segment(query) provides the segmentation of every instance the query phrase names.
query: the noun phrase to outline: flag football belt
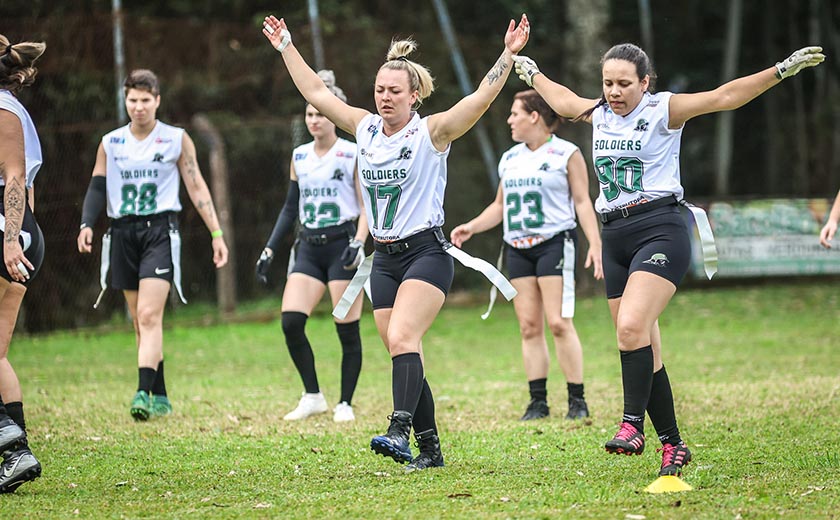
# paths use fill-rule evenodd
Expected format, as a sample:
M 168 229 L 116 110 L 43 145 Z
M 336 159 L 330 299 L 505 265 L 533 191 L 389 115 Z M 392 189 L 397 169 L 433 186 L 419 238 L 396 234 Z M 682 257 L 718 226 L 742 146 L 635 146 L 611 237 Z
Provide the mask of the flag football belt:
M 650 211 L 654 209 L 671 205 L 678 205 L 677 199 L 672 196 L 656 199 L 652 201 L 631 206 L 599 214 L 599 218 L 602 223 L 607 223 L 611 221 L 636 215 Z
M 132 228 L 139 229 L 147 228 L 164 223 L 175 225 L 177 217 L 174 211 L 168 211 L 149 215 L 129 215 L 111 220 L 111 227 L 122 229 Z
M 305 228 L 299 233 L 300 240 L 312 245 L 321 246 L 340 239 L 348 239 L 355 234 L 355 226 L 350 220 L 340 225 L 317 229 L 311 229 Z
M 447 240 L 442 230 L 438 226 L 430 229 L 422 231 L 404 239 L 386 243 L 374 241 L 374 248 L 376 252 L 392 255 L 411 251 L 425 244 L 437 242 L 445 252 L 457 260 L 463 265 L 480 272 L 495 286 L 500 290 L 507 300 L 511 300 L 517 293 L 511 284 L 501 273 L 489 263 L 481 259 L 473 257 L 456 247 Z M 332 313 L 337 318 L 344 319 L 353 303 L 370 276 L 374 255 L 369 255 L 359 266 L 356 273 Z

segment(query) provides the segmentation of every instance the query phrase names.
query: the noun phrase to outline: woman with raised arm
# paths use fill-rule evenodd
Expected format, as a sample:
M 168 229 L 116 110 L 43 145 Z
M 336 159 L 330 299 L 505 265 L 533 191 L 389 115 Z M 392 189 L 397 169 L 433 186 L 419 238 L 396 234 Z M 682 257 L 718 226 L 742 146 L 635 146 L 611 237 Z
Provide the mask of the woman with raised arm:
M 658 320 L 688 269 L 690 253 L 689 234 L 678 208 L 683 198 L 679 160 L 681 135 L 685 123 L 696 116 L 738 108 L 805 67 L 813 67 L 824 60 L 820 47 L 807 47 L 793 53 L 790 57 L 760 72 L 731 81 L 711 91 L 687 94 L 653 93 L 655 74 L 647 54 L 634 44 L 619 44 L 608 50 L 602 59 L 602 98 L 586 99 L 545 77 L 531 58 L 515 57 L 517 73 L 544 98 L 559 115 L 593 124 L 593 160 L 601 190 L 595 206 L 602 224 L 603 264 L 608 302 L 617 333 L 623 381 L 624 407 L 619 431 L 604 447 L 609 453 L 641 454 L 645 448 L 644 421 L 647 412 L 663 446 L 659 475 L 681 475 L 683 466 L 691 460 L 690 450 L 682 440 L 677 425 L 670 381 L 663 365 Z M 712 238 L 703 211 L 692 207 L 702 238 L 707 244 Z M 713 241 L 706 257 L 707 275 L 714 274 Z
M 516 93 L 507 122 L 516 145 L 503 154 L 499 164 L 499 185 L 495 200 L 474 219 L 453 229 L 451 235 L 452 243 L 458 247 L 474 235 L 488 230 L 503 222 L 508 275 L 518 294 L 513 302 L 520 329 L 522 354 L 531 399 L 521 420 L 532 420 L 548 417 L 547 382 L 550 360 L 545 332 L 546 321 L 552 334 L 558 359 L 567 383 L 568 407 L 566 418 L 571 420 L 589 417 L 589 411 L 584 396 L 582 346 L 572 319 L 574 312 L 575 270 L 578 219 L 589 243 L 585 267 L 593 266 L 595 279 L 602 279 L 600 235 L 589 191 L 587 169 L 582 154 L 576 145 L 554 134 L 561 120 L 535 90 L 531 89 Z
M 16 97 L 20 90 L 32 84 L 37 74 L 34 63 L 46 49 L 45 43 L 23 42 L 12 44 L 5 35 L 0 35 L 0 195 L 0 234 L 3 238 L 3 264 L 0 268 L 0 452 L 2 459 L 0 466 L 0 494 L 13 492 L 23 483 L 36 479 L 41 473 L 41 465 L 30 450 L 27 439 L 20 381 L 7 357 L 19 310 L 28 285 L 40 269 L 44 256 L 44 242 L 42 233 L 34 216 L 34 180 L 42 164 L 42 153 L 38 133 L 28 112 Z
M 289 188 L 285 202 L 256 267 L 257 279 L 267 284 L 268 269 L 281 242 L 300 220 L 302 227 L 292 269 L 287 279 L 282 296 L 282 328 L 289 353 L 304 385 L 304 392 L 296 408 L 285 415 L 283 420 L 299 420 L 328 411 L 328 404 L 319 386 L 313 351 L 305 331 L 306 321 L 328 287 L 333 305 L 338 303 L 364 257 L 363 247 L 368 235 L 364 214 L 359 214 L 362 203 L 358 180 L 355 143 L 338 137 L 335 125 L 308 103 L 305 109 L 305 123 L 313 141 L 295 148 L 292 153 Z M 342 350 L 340 399 L 333 411 L 334 422 L 354 421 L 352 400 L 362 365 L 362 347 L 359 324 L 362 308 L 362 296 L 358 295 L 345 318 L 336 318 L 335 324 Z M 334 72 L 322 69 L 318 74 L 332 93 L 346 103 L 344 92 L 335 84 Z
M 346 104 L 333 95 L 297 51 L 284 21 L 271 16 L 265 19 L 263 33 L 281 55 L 297 88 L 311 105 L 342 129 L 356 136 L 361 183 L 366 193 L 364 199 L 368 226 L 373 237 L 375 250 L 370 281 L 375 321 L 380 335 L 392 358 L 392 392 L 394 404 L 387 433 L 371 439 L 371 449 L 400 463 L 409 462 L 408 471 L 444 466 L 435 419 L 434 399 L 424 373 L 421 340 L 440 310 L 454 275 L 453 248 L 445 239 L 440 228 L 444 221 L 443 202 L 447 171 L 446 162 L 451 143 L 470 129 L 498 95 L 512 67 L 512 58 L 528 41 L 529 23 L 523 14 L 518 26 L 511 20 L 504 38 L 504 51 L 476 90 L 446 111 L 421 118 L 416 109 L 434 90 L 432 77 L 425 67 L 407 58 L 417 45 L 410 40 L 392 42 L 385 63 L 379 68 L 374 85 L 375 114 Z M 413 425 L 420 453 L 413 459 L 409 443 L 409 434 Z
M 138 69 L 131 72 L 124 82 L 125 104 L 130 123 L 103 136 L 99 145 L 89 187 L 84 200 L 77 246 L 80 253 L 87 254 L 92 252 L 93 226 L 104 207 L 111 220 L 107 240 L 103 239 L 103 249 L 110 243 L 110 251 L 103 252 L 103 272 L 110 270 L 112 287 L 122 290 L 134 325 L 138 355 L 138 387 L 129 407 L 130 416 L 139 421 L 171 414 L 172 408 L 165 385 L 162 323 L 166 302 L 173 284 L 185 304 L 181 289 L 180 250 L 181 242 L 177 216 L 181 208 L 179 193 L 179 176 L 183 181 L 189 196 L 211 235 L 212 260 L 217 269 L 227 264 L 228 251 L 209 190 L 199 168 L 194 143 L 186 131 L 155 119 L 161 101 L 158 77 L 150 70 Z M 103 292 L 106 286 L 102 277 Z

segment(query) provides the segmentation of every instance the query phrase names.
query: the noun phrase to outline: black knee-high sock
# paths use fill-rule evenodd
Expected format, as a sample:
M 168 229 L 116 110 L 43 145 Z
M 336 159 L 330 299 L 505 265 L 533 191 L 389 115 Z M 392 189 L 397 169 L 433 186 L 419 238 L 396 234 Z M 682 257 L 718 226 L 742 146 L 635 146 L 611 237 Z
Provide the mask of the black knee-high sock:
M 437 431 L 435 416 L 435 406 L 433 394 L 425 378 L 424 379 L 419 401 L 413 419 L 413 424 L 415 432 L 422 432 L 432 429 L 436 435 Z
M 156 395 L 165 396 L 167 395 L 165 382 L 164 367 L 164 362 L 165 361 L 161 360 L 158 365 L 156 372 L 156 376 L 152 388 L 152 393 Z
M 647 408 L 648 414 L 661 442 L 675 445 L 680 443 L 681 439 L 675 415 L 673 395 L 668 375 L 663 364 L 661 369 L 653 374 L 653 379 L 650 397 Z
M 342 347 L 341 378 L 341 395 L 340 400 L 351 404 L 352 399 L 358 380 L 362 364 L 362 347 L 359 329 L 359 321 L 358 320 L 348 323 L 336 323 L 336 328 Z
M 414 415 L 422 392 L 424 376 L 424 370 L 419 353 L 414 352 L 398 355 L 392 359 L 392 391 L 395 411 L 406 411 Z
M 0 419 L 4 416 L 8 416 L 8 414 L 1 396 L 0 397 Z
M 24 431 L 26 431 L 26 425 L 24 416 L 23 403 L 19 401 L 15 402 L 6 403 L 6 412 L 11 419 Z
M 544 401 L 547 400 L 547 378 L 538 379 L 532 380 L 528 382 L 529 388 L 529 392 L 531 400 L 540 400 Z
M 289 352 L 294 363 L 300 375 L 307 393 L 316 393 L 320 392 L 314 361 L 314 355 L 305 332 L 305 325 L 308 318 L 306 314 L 298 312 L 282 312 L 282 327 Z
M 139 370 L 138 387 L 138 391 L 144 391 L 150 394 L 156 377 L 156 370 L 153 368 L 144 367 L 140 367 Z
M 584 399 L 584 385 L 582 382 L 581 384 L 567 383 L 567 390 L 569 398 L 573 398 Z
M 620 352 L 621 359 L 622 377 L 624 396 L 624 408 L 622 421 L 630 423 L 640 432 L 644 432 L 644 425 L 645 413 L 650 395 L 653 376 L 653 352 L 650 345 L 633 351 L 624 351 Z

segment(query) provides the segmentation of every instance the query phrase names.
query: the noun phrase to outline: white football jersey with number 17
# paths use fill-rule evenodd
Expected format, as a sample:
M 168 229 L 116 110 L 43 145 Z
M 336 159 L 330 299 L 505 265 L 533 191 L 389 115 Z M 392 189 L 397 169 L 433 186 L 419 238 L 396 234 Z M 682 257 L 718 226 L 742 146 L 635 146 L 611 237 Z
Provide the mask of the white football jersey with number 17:
M 407 125 L 394 135 L 385 136 L 382 130 L 383 122 L 379 115 L 371 114 L 362 119 L 356 130 L 359 176 L 364 190 L 363 195 L 368 223 L 372 235 L 377 241 L 387 242 L 405 238 L 423 230 L 442 225 L 444 221 L 443 203 L 447 177 L 447 159 L 451 146 L 442 152 L 437 150 L 432 143 L 426 119 L 414 113 Z

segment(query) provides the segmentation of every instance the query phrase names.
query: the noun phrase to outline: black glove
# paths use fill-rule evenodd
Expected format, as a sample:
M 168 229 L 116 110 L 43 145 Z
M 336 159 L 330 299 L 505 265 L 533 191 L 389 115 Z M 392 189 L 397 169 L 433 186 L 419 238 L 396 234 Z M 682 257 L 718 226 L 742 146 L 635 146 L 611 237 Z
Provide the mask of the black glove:
M 355 238 L 350 240 L 349 244 L 341 254 L 340 260 L 344 269 L 349 270 L 356 269 L 364 259 L 363 243 Z
M 268 250 L 264 248 L 256 264 L 256 277 L 258 281 L 265 285 L 268 285 L 268 274 L 270 266 L 273 260 L 273 254 L 269 254 Z

